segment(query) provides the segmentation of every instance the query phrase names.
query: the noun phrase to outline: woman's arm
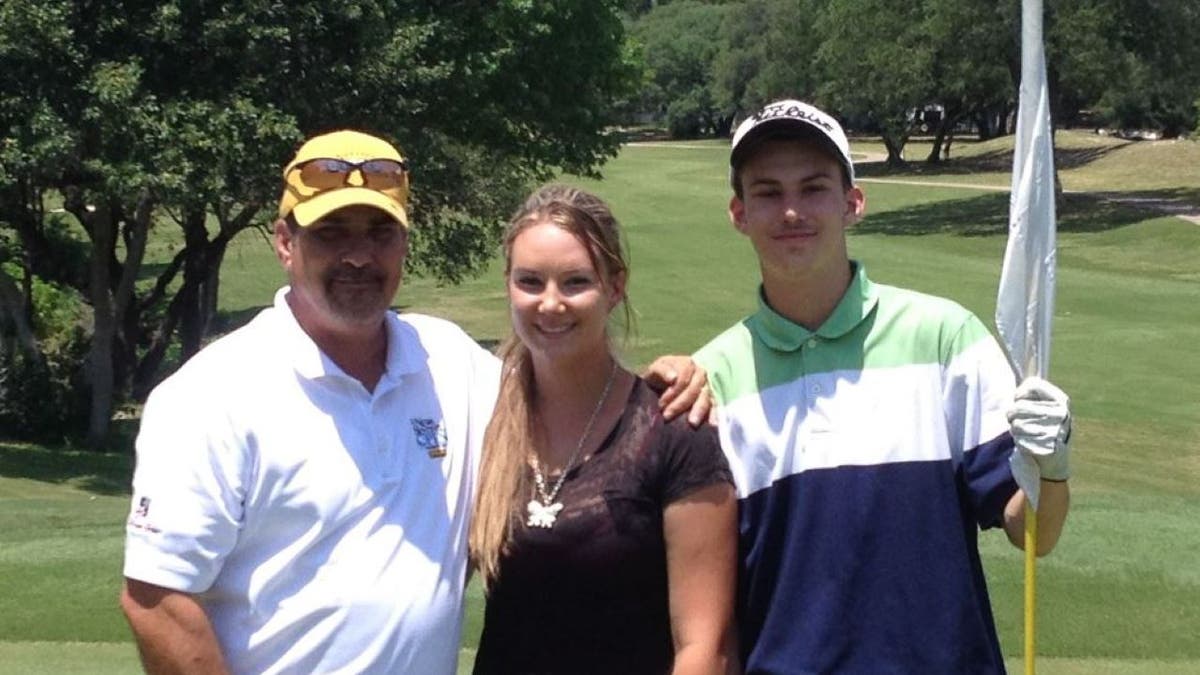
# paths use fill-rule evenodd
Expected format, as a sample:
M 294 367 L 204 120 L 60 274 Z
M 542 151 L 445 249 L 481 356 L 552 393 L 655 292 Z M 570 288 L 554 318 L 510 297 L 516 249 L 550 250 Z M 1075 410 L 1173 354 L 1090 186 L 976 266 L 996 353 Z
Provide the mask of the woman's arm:
M 664 531 L 668 572 L 671 626 L 675 650 L 674 675 L 708 674 L 719 675 L 739 672 L 732 623 L 736 578 L 737 536 L 736 521 L 736 501 L 732 486 L 723 483 L 701 487 L 664 508 Z

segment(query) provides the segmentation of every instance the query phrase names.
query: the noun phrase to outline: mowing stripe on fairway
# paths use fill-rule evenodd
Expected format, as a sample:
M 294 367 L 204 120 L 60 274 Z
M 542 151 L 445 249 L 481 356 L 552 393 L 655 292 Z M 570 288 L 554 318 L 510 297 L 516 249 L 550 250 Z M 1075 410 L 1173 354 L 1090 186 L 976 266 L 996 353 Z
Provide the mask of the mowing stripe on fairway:
M 142 672 L 136 648 L 132 642 L 96 642 L 0 641 L 0 675 L 130 675 Z M 475 653 L 474 648 L 463 648 L 460 652 L 458 670 L 459 675 L 466 675 L 471 672 Z

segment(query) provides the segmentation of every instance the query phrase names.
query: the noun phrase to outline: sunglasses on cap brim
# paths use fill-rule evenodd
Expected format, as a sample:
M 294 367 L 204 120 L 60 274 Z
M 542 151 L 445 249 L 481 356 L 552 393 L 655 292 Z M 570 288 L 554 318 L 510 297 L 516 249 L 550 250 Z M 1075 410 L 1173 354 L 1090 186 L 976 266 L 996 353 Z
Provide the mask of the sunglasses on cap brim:
M 360 174 L 364 187 L 377 190 L 402 187 L 405 183 L 405 175 L 408 169 L 406 162 L 392 159 L 372 159 L 359 162 L 353 162 L 332 158 L 314 158 L 297 164 L 290 170 L 299 172 L 300 182 L 307 187 L 317 190 L 327 190 L 348 186 L 351 174 L 357 170 Z

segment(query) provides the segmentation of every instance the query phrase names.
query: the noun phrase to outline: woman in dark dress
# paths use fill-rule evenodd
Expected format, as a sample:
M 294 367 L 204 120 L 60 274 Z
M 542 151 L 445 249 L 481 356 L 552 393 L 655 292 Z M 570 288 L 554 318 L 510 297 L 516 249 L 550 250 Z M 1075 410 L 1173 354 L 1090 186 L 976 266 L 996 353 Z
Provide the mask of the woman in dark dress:
M 473 561 L 484 577 L 488 600 L 475 673 L 724 673 L 736 670 L 731 630 L 736 558 L 736 504 L 728 470 L 713 428 L 692 429 L 683 419 L 664 423 L 655 394 L 640 379 L 621 366 L 610 348 L 609 314 L 625 301 L 627 274 L 616 221 L 603 201 L 577 188 L 551 184 L 532 194 L 510 223 L 503 242 L 513 333 L 500 350 L 505 369 L 499 399 L 485 439 L 479 491 L 470 536 Z

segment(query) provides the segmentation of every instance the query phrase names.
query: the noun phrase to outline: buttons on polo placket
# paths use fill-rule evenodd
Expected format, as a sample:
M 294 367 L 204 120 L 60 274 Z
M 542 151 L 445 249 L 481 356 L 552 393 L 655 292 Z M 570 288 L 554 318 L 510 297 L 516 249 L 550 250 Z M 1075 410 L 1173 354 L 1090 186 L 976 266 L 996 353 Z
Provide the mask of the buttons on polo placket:
M 385 407 L 385 399 L 388 393 L 377 391 L 369 401 L 367 414 L 370 433 L 380 468 L 379 476 L 384 482 L 398 479 L 400 472 L 400 458 L 396 456 L 396 452 L 392 442 L 393 436 L 389 431 L 389 420 L 380 418 L 384 415 L 377 410 Z
M 818 342 L 817 337 L 813 336 L 808 338 L 804 344 L 804 351 L 807 352 L 817 347 Z M 809 393 L 815 396 L 821 394 L 821 387 L 818 383 L 814 382 L 809 386 Z M 806 366 L 805 371 L 806 375 L 812 377 L 810 368 Z

